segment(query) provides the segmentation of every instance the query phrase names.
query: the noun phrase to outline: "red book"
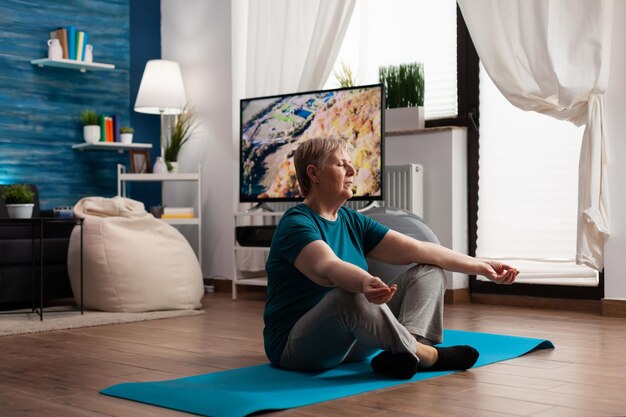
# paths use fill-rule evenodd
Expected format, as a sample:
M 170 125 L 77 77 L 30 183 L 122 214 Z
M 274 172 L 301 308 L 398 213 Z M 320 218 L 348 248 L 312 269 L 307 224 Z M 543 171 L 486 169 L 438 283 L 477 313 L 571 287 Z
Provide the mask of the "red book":
M 113 142 L 114 140 L 113 127 L 113 121 L 112 117 L 108 116 L 106 118 L 106 141 L 109 142 Z

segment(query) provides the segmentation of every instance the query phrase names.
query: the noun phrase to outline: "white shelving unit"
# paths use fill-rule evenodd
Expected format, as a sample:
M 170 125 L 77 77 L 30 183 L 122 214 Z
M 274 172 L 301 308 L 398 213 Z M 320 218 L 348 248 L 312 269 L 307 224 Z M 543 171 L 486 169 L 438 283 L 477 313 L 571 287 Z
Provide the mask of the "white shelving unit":
M 267 277 L 243 278 L 237 262 L 237 252 L 260 252 L 266 254 L 270 251 L 270 247 L 250 246 L 243 246 L 237 243 L 236 230 L 234 232 L 234 254 L 233 269 L 232 292 L 232 299 L 237 300 L 237 285 L 267 286 Z M 235 222 L 235 228 L 238 226 L 242 226 L 243 219 L 266 218 L 272 219 L 273 223 L 276 224 L 284 212 L 254 211 L 248 211 L 246 212 L 234 212 Z
M 184 225 L 194 225 L 197 229 L 197 247 L 198 249 L 197 256 L 202 269 L 202 247 L 201 243 L 202 231 L 202 209 L 201 204 L 202 200 L 201 189 L 201 165 L 198 165 L 198 171 L 195 173 L 163 173 L 159 174 L 147 173 L 142 174 L 134 173 L 127 173 L 124 165 L 117 164 L 117 192 L 118 196 L 126 197 L 126 183 L 131 182 L 195 182 L 197 187 L 196 201 L 194 207 L 197 218 L 165 219 L 160 219 L 168 224 L 181 226 Z
M 30 63 L 39 67 L 55 67 L 78 70 L 83 73 L 87 71 L 111 71 L 115 70 L 115 65 L 110 64 L 90 62 L 92 63 L 67 59 L 57 59 L 55 60 L 47 58 L 31 60 Z
M 80 151 L 90 150 L 109 151 L 113 150 L 119 153 L 123 153 L 125 151 L 132 150 L 151 149 L 153 144 L 141 143 L 134 143 L 126 144 L 118 142 L 97 142 L 95 143 L 81 143 L 72 145 L 72 149 Z

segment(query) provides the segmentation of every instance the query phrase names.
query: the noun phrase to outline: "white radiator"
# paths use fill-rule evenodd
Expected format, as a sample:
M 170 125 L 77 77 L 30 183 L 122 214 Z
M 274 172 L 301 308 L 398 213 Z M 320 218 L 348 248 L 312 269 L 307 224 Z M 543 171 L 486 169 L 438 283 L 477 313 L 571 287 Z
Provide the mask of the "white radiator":
M 377 204 L 406 210 L 423 218 L 423 166 L 419 164 L 408 164 L 402 165 L 386 166 L 384 172 L 383 187 L 384 201 Z M 270 206 L 277 211 L 284 211 L 295 204 L 293 203 L 271 203 Z M 346 205 L 355 210 L 363 209 L 367 202 L 360 201 L 348 201 Z
M 404 165 L 385 166 L 383 190 L 384 200 L 384 205 L 406 210 L 423 218 L 424 217 L 423 210 L 423 166 L 419 164 L 408 164 Z

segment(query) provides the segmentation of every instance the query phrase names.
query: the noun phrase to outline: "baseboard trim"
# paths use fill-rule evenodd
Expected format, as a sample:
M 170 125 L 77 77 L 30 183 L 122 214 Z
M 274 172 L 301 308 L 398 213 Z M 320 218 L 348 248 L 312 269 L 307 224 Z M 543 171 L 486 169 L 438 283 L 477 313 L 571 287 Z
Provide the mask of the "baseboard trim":
M 527 307 L 576 311 L 585 312 L 602 315 L 602 305 L 600 300 L 592 300 L 572 299 L 556 298 L 538 297 L 480 293 L 472 293 L 470 298 L 471 303 L 495 305 L 506 305 L 520 307 Z
M 446 289 L 444 297 L 444 304 L 459 304 L 470 303 L 470 293 L 469 288 L 460 288 L 458 289 Z
M 626 318 L 626 300 L 622 300 L 602 299 L 602 315 L 604 316 L 615 317 Z

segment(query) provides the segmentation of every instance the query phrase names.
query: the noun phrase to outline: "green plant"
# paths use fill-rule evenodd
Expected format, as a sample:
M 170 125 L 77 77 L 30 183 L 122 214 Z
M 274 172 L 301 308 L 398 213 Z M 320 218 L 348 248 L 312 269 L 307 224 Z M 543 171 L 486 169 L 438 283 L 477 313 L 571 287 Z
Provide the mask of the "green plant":
M 34 193 L 28 185 L 22 184 L 13 184 L 13 185 L 2 186 L 2 198 L 6 204 L 34 204 Z
M 401 64 L 397 66 L 393 65 L 379 68 L 379 80 L 384 85 L 386 105 L 387 108 L 412 107 L 424 106 L 424 74 L 423 63 L 415 63 Z
M 352 87 L 356 85 L 356 79 L 353 74 L 351 69 L 348 64 L 343 62 L 340 64 L 340 68 L 333 71 L 333 75 L 338 82 L 341 87 Z
M 87 109 L 82 112 L 81 117 L 82 124 L 85 126 L 92 125 L 99 125 L 99 118 L 95 110 Z
M 132 127 L 126 126 L 122 126 L 120 129 L 120 133 L 130 133 L 130 134 L 134 133 L 134 129 Z
M 169 140 L 164 153 L 166 163 L 167 162 L 176 162 L 180 151 L 190 138 L 197 125 L 193 113 L 184 109 L 182 114 L 177 117 L 176 123 L 172 126 Z

